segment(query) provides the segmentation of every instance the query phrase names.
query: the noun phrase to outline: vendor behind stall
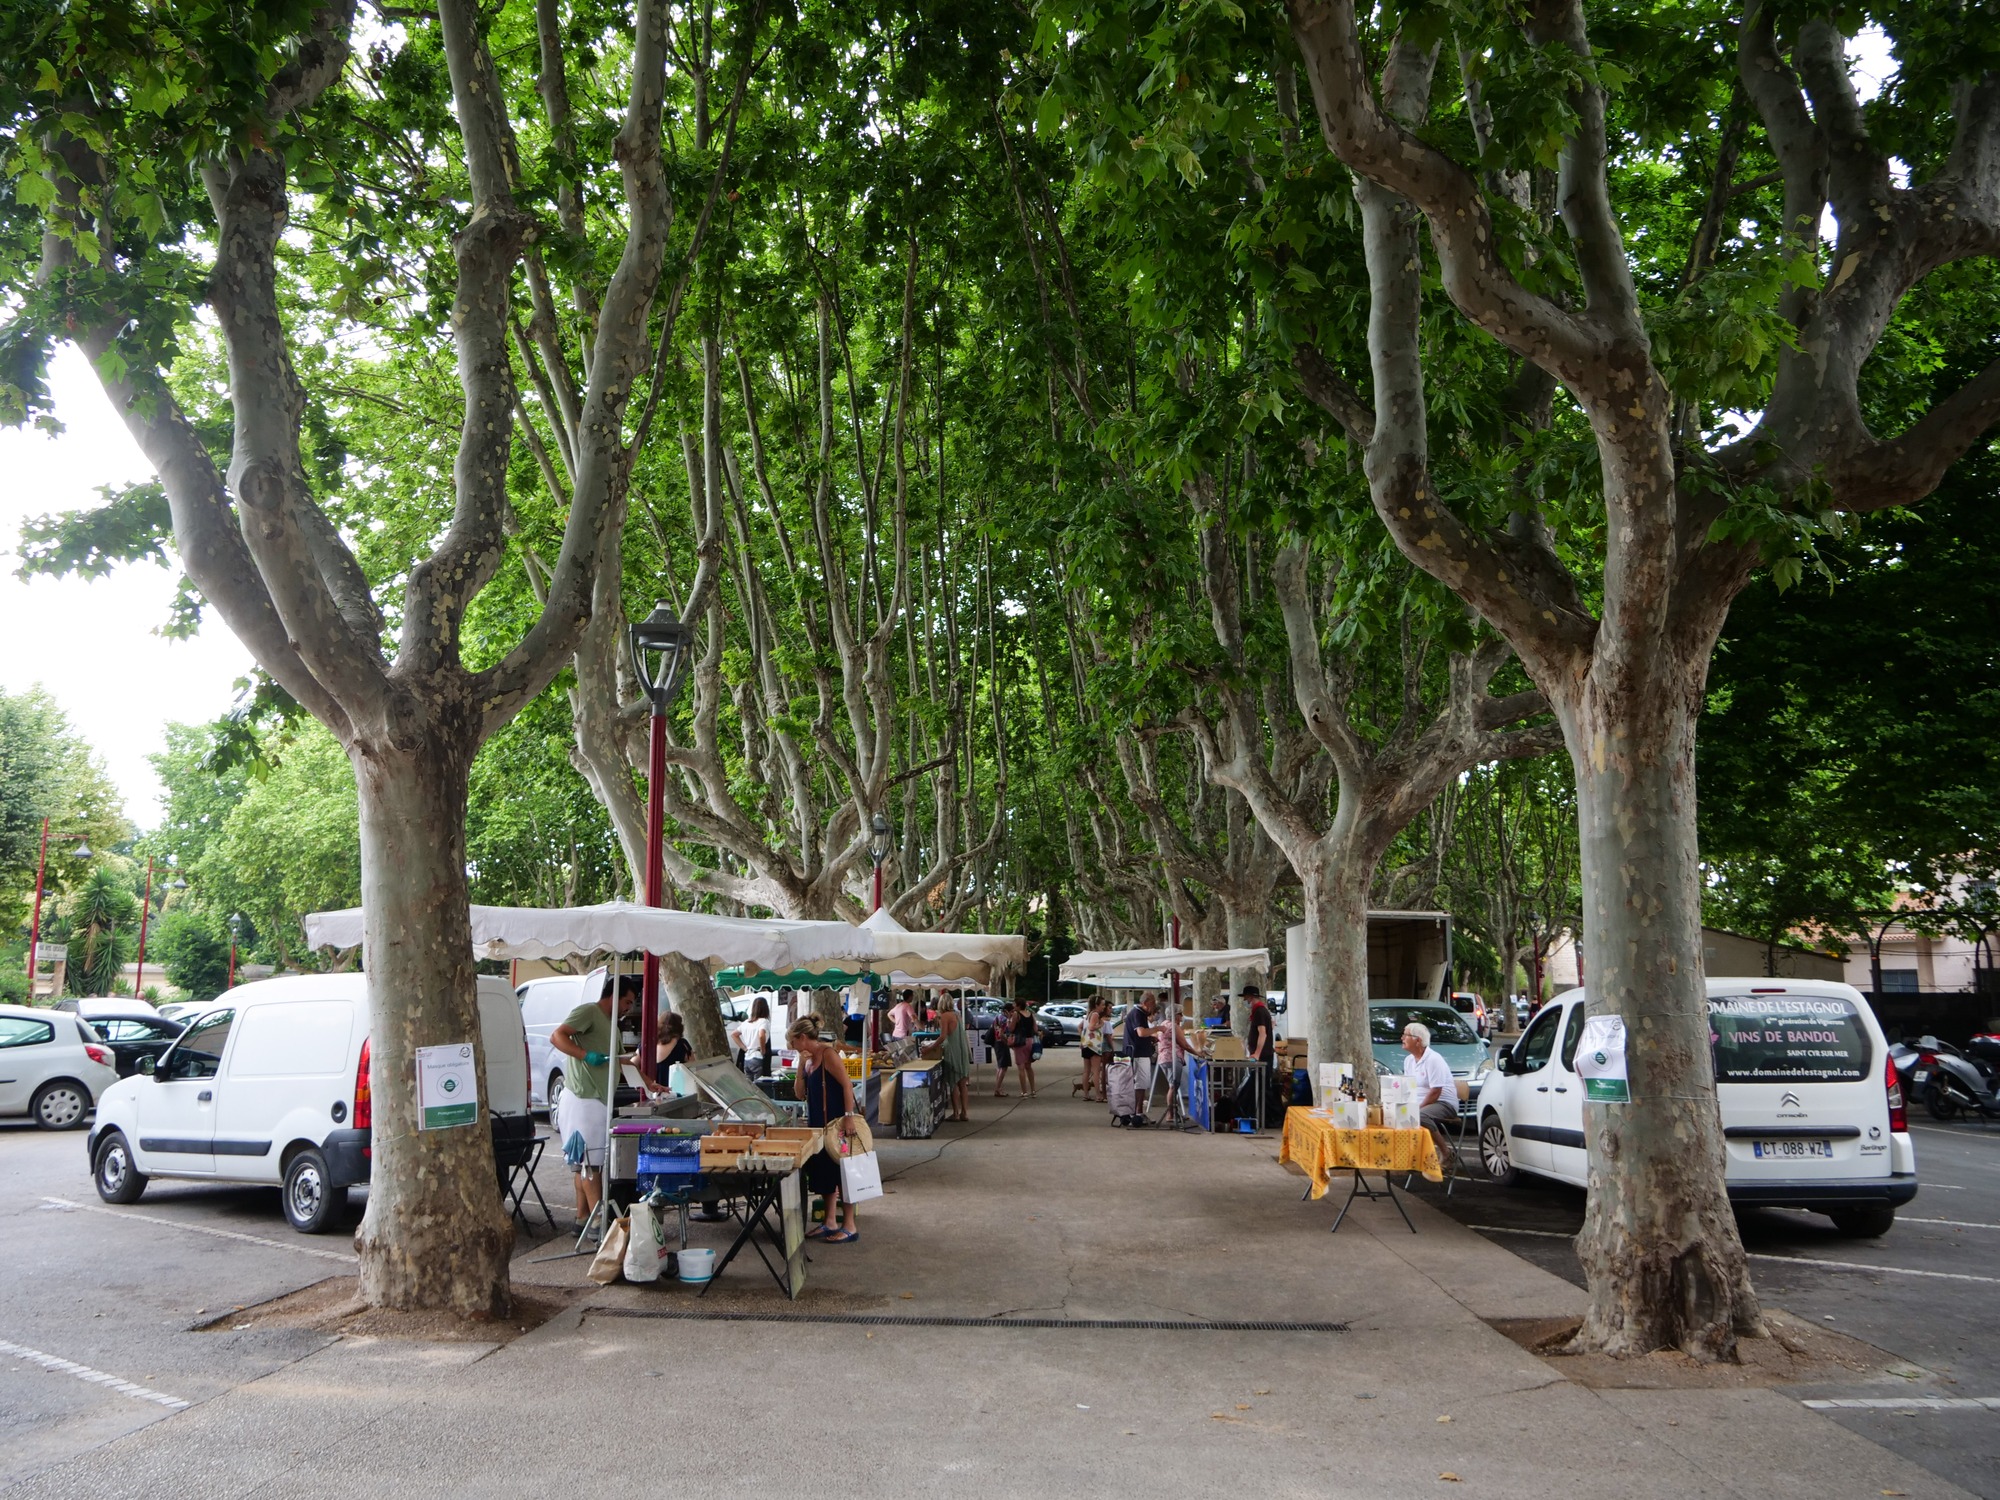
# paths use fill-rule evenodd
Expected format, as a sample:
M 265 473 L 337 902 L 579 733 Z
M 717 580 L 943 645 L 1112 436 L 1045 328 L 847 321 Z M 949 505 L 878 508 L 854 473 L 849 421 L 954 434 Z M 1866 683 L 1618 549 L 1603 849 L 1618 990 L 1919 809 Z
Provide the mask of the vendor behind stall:
M 567 1059 L 556 1131 L 574 1176 L 576 1211 L 580 1221 L 595 1209 L 600 1194 L 611 1087 L 610 1059 L 618 1050 L 618 1023 L 613 1020 L 614 984 L 607 974 L 599 1000 L 578 1006 L 551 1032 L 550 1045 Z M 638 975 L 627 975 L 616 981 L 616 1011 L 620 1022 L 632 1013 L 642 992 Z
M 818 1019 L 808 1015 L 792 1022 L 786 1037 L 799 1056 L 795 1088 L 798 1097 L 806 1102 L 808 1125 L 822 1128 L 839 1121 L 841 1136 L 852 1136 L 857 1115 L 853 1090 L 840 1047 L 820 1040 Z M 808 1189 L 823 1196 L 824 1220 L 806 1233 L 810 1237 L 830 1243 L 848 1243 L 858 1238 L 853 1205 L 840 1202 L 841 1175 L 839 1158 L 829 1148 L 808 1157 L 804 1170 Z M 844 1206 L 844 1219 L 836 1216 Z

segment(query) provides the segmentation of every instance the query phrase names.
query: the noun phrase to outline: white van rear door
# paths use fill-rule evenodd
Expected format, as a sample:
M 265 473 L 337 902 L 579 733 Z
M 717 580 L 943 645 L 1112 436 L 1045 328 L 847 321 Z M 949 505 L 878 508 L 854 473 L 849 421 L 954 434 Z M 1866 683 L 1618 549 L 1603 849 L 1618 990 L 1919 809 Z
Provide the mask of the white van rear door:
M 1889 1124 L 1880 1045 L 1858 993 L 1835 994 L 1833 986 L 1798 988 L 1781 983 L 1713 986 L 1708 1000 L 1720 1111 L 1724 1128 L 1728 1178 L 1733 1183 L 1884 1177 L 1890 1175 Z
M 477 982 L 486 1073 L 487 1107 L 494 1113 L 514 1115 L 525 1115 L 529 1110 L 528 1060 L 521 1005 L 502 978 L 482 975 Z

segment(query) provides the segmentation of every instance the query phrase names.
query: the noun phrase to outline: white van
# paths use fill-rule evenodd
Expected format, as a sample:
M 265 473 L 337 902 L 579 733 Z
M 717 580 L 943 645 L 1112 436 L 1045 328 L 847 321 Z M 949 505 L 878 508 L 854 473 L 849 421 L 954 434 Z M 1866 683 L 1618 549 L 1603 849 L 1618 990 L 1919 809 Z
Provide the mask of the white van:
M 136 1202 L 152 1176 L 280 1186 L 284 1212 L 295 1229 L 311 1234 L 332 1226 L 350 1185 L 369 1181 L 372 1113 L 365 975 L 347 973 L 276 978 L 237 986 L 197 1017 L 151 1070 L 120 1081 L 103 1092 L 87 1142 L 97 1193 L 108 1203 Z M 481 976 L 478 991 L 485 1069 L 485 1097 L 495 1141 L 534 1133 L 528 1106 L 527 1052 L 518 1007 L 503 980 Z
M 1717 1094 L 1725 1144 L 1727 1190 L 1734 1205 L 1800 1207 L 1827 1214 L 1843 1234 L 1873 1238 L 1891 1228 L 1897 1206 L 1913 1200 L 1919 1185 L 1898 1076 L 1879 1022 L 1858 990 L 1837 982 L 1765 978 L 1711 978 L 1706 981 Z M 1549 1001 L 1488 1076 L 1478 1096 L 1480 1158 L 1489 1176 L 1505 1184 L 1524 1171 L 1583 1187 L 1588 1183 L 1582 1083 L 1573 1066 L 1585 1016 L 1586 991 L 1576 988 Z

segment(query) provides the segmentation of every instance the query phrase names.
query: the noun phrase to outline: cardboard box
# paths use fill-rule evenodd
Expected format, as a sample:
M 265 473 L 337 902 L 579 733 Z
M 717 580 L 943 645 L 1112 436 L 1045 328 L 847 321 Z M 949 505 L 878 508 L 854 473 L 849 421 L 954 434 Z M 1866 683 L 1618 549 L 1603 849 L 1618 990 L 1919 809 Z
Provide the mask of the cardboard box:
M 1367 1109 L 1367 1128 L 1383 1128 L 1383 1110 L 1381 1106 L 1369 1105 Z
M 1421 1129 L 1421 1108 L 1412 1098 L 1393 1102 L 1385 1102 L 1383 1113 L 1385 1127 L 1393 1129 Z

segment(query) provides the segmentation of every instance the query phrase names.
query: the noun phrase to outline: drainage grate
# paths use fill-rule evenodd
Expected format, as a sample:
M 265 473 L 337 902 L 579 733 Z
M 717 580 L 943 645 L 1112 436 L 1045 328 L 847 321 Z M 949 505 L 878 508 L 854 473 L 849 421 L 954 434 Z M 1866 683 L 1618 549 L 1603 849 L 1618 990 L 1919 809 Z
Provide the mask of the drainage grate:
M 589 1316 L 713 1322 L 750 1322 L 912 1327 L 1068 1329 L 1203 1332 L 1346 1333 L 1350 1328 L 1346 1323 L 1317 1321 L 1100 1319 L 1052 1317 L 980 1317 L 965 1315 L 887 1314 L 733 1311 L 721 1309 L 609 1308 L 588 1308 Z

